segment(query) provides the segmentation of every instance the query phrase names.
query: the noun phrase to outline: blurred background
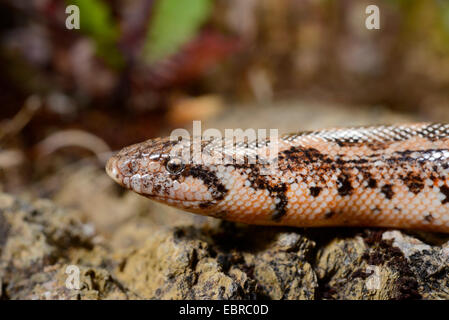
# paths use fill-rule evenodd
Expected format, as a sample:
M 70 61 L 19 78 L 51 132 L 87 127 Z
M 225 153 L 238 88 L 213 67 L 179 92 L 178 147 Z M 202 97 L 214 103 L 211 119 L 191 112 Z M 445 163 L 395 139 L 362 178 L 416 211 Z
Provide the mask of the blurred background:
M 64 206 L 77 208 L 87 221 L 94 220 L 96 228 L 108 233 L 136 212 L 146 212 L 149 201 L 141 202 L 140 197 L 125 193 L 113 184 L 103 172 L 104 162 L 113 151 L 133 143 L 165 134 L 178 127 L 191 128 L 192 120 L 202 120 L 205 127 L 229 128 L 248 127 L 277 128 L 284 132 L 339 125 L 409 121 L 449 121 L 449 0 L 396 0 L 382 1 L 336 0 L 73 0 L 5 0 L 0 3 L 0 191 L 34 197 L 47 197 Z M 380 30 L 368 30 L 365 26 L 366 6 L 376 4 L 380 10 Z M 66 7 L 73 4 L 80 8 L 80 30 L 66 29 Z

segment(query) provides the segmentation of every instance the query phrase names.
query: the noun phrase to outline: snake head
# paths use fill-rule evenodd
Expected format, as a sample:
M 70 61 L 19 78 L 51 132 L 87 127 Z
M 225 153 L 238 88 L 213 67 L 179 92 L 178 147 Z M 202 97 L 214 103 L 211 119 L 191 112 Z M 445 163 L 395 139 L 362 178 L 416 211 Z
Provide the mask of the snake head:
M 108 160 L 106 170 L 109 176 L 122 186 L 144 196 L 163 203 L 200 213 L 206 210 L 213 210 L 215 204 L 222 199 L 226 189 L 209 167 L 201 164 L 192 164 L 181 156 L 183 149 L 190 148 L 189 144 L 173 141 L 168 138 L 157 138 L 126 147 Z

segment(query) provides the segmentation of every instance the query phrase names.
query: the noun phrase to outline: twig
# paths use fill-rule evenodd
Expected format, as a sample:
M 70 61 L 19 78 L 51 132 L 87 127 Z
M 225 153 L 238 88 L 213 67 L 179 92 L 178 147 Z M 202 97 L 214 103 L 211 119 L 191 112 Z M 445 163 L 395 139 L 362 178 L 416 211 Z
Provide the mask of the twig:
M 20 150 L 14 149 L 11 149 L 7 150 L 0 150 L 0 169 L 7 169 L 22 164 L 24 160 L 24 155 L 22 151 Z
M 79 130 L 66 130 L 62 131 L 59 131 L 52 134 L 39 143 L 36 148 L 37 148 L 38 158 L 54 152 L 58 149 L 70 146 L 78 146 L 92 151 L 102 163 L 105 163 L 112 154 L 111 150 L 107 144 L 107 143 L 97 136 L 87 132 Z
M 16 135 L 28 124 L 35 114 L 40 108 L 42 104 L 41 100 L 37 95 L 32 95 L 26 99 L 24 105 L 16 115 L 10 120 L 0 127 L 0 141 L 1 141 L 8 137 Z

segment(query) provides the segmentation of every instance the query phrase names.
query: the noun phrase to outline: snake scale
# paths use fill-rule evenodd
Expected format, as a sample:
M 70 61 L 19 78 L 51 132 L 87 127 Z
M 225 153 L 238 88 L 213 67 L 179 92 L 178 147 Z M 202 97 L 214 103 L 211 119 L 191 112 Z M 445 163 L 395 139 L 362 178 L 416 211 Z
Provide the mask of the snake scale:
M 263 163 L 192 163 L 181 161 L 172 155 L 177 142 L 167 138 L 153 139 L 124 148 L 109 160 L 106 167 L 107 173 L 121 185 L 151 199 L 192 212 L 247 224 L 295 226 L 301 227 L 344 226 L 361 226 L 407 228 L 449 233 L 449 124 L 423 123 L 328 129 L 285 135 L 270 143 L 277 143 L 276 169 L 267 174 L 263 173 L 269 164 Z M 266 152 L 268 143 L 248 143 L 244 146 L 234 144 L 235 152 Z M 212 143 L 207 150 L 212 155 L 215 147 Z M 207 143 L 201 140 L 202 151 Z

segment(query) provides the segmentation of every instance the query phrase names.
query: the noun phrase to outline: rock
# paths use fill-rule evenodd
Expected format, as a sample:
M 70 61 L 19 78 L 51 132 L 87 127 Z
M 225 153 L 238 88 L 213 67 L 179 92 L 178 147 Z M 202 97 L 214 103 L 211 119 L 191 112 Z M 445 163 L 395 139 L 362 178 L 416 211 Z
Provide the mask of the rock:
M 395 288 L 398 276 L 395 272 L 386 266 L 377 267 L 381 263 L 372 261 L 371 257 L 385 254 L 376 247 L 370 248 L 361 236 L 357 236 L 347 239 L 342 239 L 336 238 L 330 243 L 319 250 L 317 258 L 316 272 L 319 279 L 322 283 L 321 297 L 327 299 L 392 299 L 396 297 Z M 368 277 L 372 277 L 370 282 Z
M 3 282 L 1 296 L 3 298 L 16 299 L 73 299 L 126 298 L 124 291 L 121 285 L 116 284 L 108 272 L 101 268 L 82 265 L 74 265 L 79 269 L 80 277 L 80 290 L 68 289 L 65 283 L 68 276 L 64 262 L 70 262 L 70 255 L 76 256 L 73 251 L 93 251 L 95 246 L 91 229 L 86 227 L 70 212 L 59 208 L 47 200 L 37 200 L 33 202 L 26 202 L 5 194 L 0 194 L 0 278 Z
M 128 299 L 129 297 L 125 289 L 116 281 L 111 276 L 109 272 L 103 269 L 80 266 L 80 278 L 79 289 L 68 287 L 66 283 L 68 276 L 67 272 L 69 265 L 56 264 L 51 266 L 45 267 L 43 271 L 32 274 L 29 279 L 22 279 L 16 286 L 20 290 L 9 290 L 8 294 L 10 299 L 54 300 L 75 300 L 120 299 Z M 131 294 L 132 299 L 136 297 Z
M 309 229 L 248 226 L 211 219 L 186 219 L 183 226 L 178 223 L 164 225 L 153 221 L 162 221 L 156 216 L 166 214 L 162 207 L 155 207 L 150 214 L 131 214 L 129 218 L 114 229 L 111 224 L 102 235 L 93 222 L 82 223 L 80 217 L 86 216 L 77 211 L 60 208 L 48 200 L 25 201 L 0 193 L 0 297 L 4 299 L 448 299 L 449 273 L 449 244 L 447 236 L 378 229 L 343 228 Z M 79 287 L 74 286 L 73 269 L 79 276 Z
M 449 279 L 447 249 L 447 244 L 441 247 L 429 245 L 398 230 L 388 231 L 373 231 L 366 230 L 364 234 L 348 239 L 335 239 L 330 243 L 319 250 L 316 269 L 319 280 L 324 281 L 321 293 L 323 298 L 342 299 L 422 299 L 447 298 L 447 283 Z
M 287 233 L 278 233 L 269 248 L 256 254 L 254 265 L 254 270 L 255 278 L 261 286 L 263 294 L 271 299 L 313 299 L 315 295 L 315 290 L 318 285 L 316 276 L 313 270 L 312 266 L 308 260 L 311 250 L 315 247 L 315 243 L 298 233 L 291 232 Z
M 418 239 L 412 237 L 395 230 L 383 233 L 383 239 L 391 242 L 392 247 L 399 249 L 407 260 L 410 269 L 418 284 L 418 290 L 424 299 L 449 299 L 449 241 L 442 246 L 433 246 L 424 243 Z
M 118 278 L 140 297 L 160 299 L 247 299 L 268 298 L 272 299 L 291 298 L 313 299 L 317 282 L 311 266 L 307 261 L 306 257 L 314 245 L 312 241 L 298 234 L 277 232 L 266 228 L 235 227 L 231 224 L 224 223 L 219 229 L 203 229 L 190 227 L 162 230 L 148 240 L 142 248 L 129 254 L 125 255 L 117 273 Z
M 19 200 L 4 194 L 0 194 L 0 230 L 1 262 L 9 269 L 31 272 L 36 271 L 44 266 L 53 263 L 58 256 L 64 255 L 64 251 L 72 247 L 80 247 L 91 248 L 92 244 L 89 236 L 85 234 L 82 223 L 72 216 L 63 210 L 56 207 L 49 200 L 38 200 L 32 203 Z

